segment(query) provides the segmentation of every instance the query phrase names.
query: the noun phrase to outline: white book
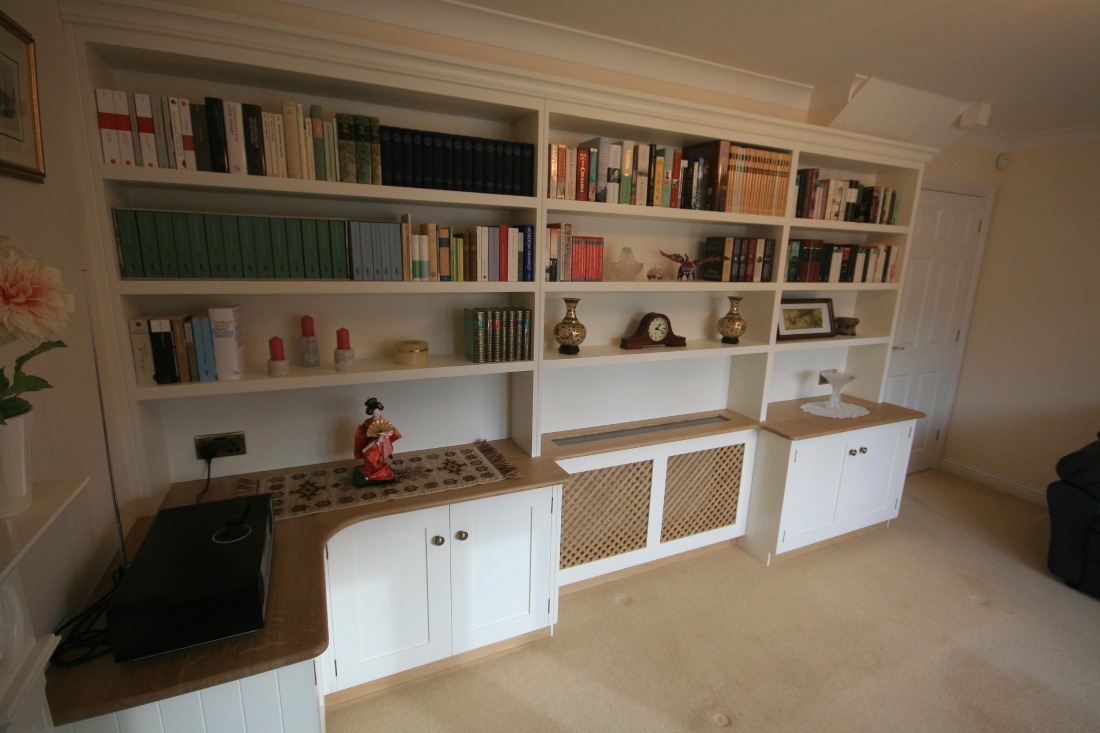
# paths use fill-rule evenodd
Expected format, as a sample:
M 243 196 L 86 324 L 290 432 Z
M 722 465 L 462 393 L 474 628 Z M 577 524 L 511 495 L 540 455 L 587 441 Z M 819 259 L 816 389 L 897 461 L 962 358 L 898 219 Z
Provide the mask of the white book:
M 121 162 L 124 166 L 135 167 L 133 136 L 131 130 L 131 121 L 126 91 L 113 90 L 113 101 L 118 139 L 118 144 Z
M 828 283 L 840 283 L 840 274 L 843 264 L 843 249 L 839 246 L 834 246 L 831 256 L 829 275 Z
M 149 95 L 137 93 L 134 97 L 134 105 L 138 123 L 138 133 L 143 167 L 159 168 L 156 142 L 155 127 L 151 103 Z
M 176 163 L 176 167 L 180 169 L 187 169 L 187 162 L 184 153 L 179 98 L 173 97 L 167 97 L 169 114 L 169 125 L 171 132 L 171 146 L 174 152 Z
M 508 282 L 519 282 L 520 262 L 521 235 L 518 227 L 509 227 L 508 232 Z
M 244 341 L 239 304 L 233 306 L 209 309 L 213 339 L 213 347 L 217 381 L 235 380 L 241 378 L 245 371 L 245 362 Z
M 141 387 L 149 387 L 158 386 L 154 376 L 155 370 L 149 333 L 149 320 L 145 317 L 130 319 L 128 323 L 137 384 Z
M 153 119 L 153 130 L 156 148 L 156 157 L 159 168 L 170 168 L 171 166 L 168 154 L 167 136 L 165 130 L 164 111 L 165 107 L 163 97 L 155 96 L 149 98 Z
M 577 170 L 577 149 L 571 146 L 567 149 L 566 160 L 565 191 L 565 200 L 576 200 Z
M 275 164 L 273 156 L 275 148 L 274 139 L 274 129 L 273 114 L 261 111 L 261 132 L 264 144 L 263 154 L 264 160 L 264 168 L 266 176 L 277 177 L 277 164 Z
M 285 139 L 280 148 L 285 151 L 286 177 L 301 179 L 302 175 L 301 159 L 299 152 L 300 140 L 299 105 L 293 102 L 286 101 L 282 102 L 282 129 Z
M 225 101 L 223 103 L 226 132 L 226 143 L 229 173 L 247 175 L 247 160 L 244 135 L 243 118 L 241 103 Z
M 864 274 L 866 262 L 867 252 L 865 248 L 859 247 L 856 256 L 856 261 L 853 279 L 853 283 L 866 282 Z
M 104 162 L 108 164 L 120 164 L 120 153 L 119 149 L 117 124 L 115 116 L 113 90 L 96 88 L 97 113 L 101 135 Z
M 282 116 L 273 114 L 274 119 L 275 139 L 275 157 L 278 176 L 282 178 L 288 178 L 287 158 L 285 142 L 286 143 L 284 120 Z
M 184 158 L 184 165 L 180 166 L 190 170 L 197 170 L 197 160 L 194 148 L 194 142 L 190 103 L 188 99 L 183 98 L 179 98 L 179 114 L 181 133 L 181 142 Z

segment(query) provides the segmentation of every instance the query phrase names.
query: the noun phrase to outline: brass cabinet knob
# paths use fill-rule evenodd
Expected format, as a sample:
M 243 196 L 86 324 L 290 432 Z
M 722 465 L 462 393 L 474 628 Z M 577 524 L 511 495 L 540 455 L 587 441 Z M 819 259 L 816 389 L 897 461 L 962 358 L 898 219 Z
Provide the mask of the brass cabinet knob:
M 469 536 L 467 532 L 463 531 L 456 532 L 456 537 L 459 541 L 463 541 L 467 540 Z
M 865 447 L 861 447 L 858 451 L 862 454 L 866 454 L 868 451 L 869 450 Z
M 858 454 L 857 453 L 856 449 L 852 449 L 849 451 L 849 455 L 851 456 L 855 456 Z
M 433 545 L 438 546 L 442 546 L 445 542 L 445 538 L 437 535 L 438 536 L 433 537 L 431 541 Z

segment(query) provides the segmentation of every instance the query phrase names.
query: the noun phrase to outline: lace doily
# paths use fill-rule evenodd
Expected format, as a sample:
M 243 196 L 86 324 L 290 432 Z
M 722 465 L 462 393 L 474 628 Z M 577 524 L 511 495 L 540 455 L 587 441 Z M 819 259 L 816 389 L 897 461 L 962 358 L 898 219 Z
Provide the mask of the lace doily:
M 835 409 L 830 409 L 828 401 L 816 401 L 801 405 L 801 409 L 809 413 L 820 416 L 832 418 L 853 418 L 863 416 L 869 414 L 868 410 L 861 406 L 853 404 L 841 402 Z

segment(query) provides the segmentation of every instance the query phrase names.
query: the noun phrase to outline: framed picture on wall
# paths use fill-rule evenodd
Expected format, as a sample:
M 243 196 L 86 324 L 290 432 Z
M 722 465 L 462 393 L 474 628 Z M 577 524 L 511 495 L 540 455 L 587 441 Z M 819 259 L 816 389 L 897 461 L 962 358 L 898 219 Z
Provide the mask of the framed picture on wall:
M 34 40 L 24 29 L 0 11 L 0 174 L 41 182 L 45 176 L 36 74 Z
M 831 297 L 818 299 L 782 299 L 781 304 L 777 341 L 783 341 L 807 338 L 816 338 L 835 337 L 836 327 Z

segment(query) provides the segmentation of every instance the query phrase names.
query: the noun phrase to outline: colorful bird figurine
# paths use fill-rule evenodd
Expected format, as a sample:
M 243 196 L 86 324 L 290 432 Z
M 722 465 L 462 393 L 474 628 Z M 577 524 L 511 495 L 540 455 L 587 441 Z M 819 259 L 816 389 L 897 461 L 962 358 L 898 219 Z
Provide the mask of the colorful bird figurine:
M 678 254 L 669 254 L 659 250 L 660 254 L 669 259 L 679 263 L 679 268 L 677 274 L 677 280 L 696 280 L 695 271 L 695 266 L 714 261 L 719 261 L 727 258 L 723 255 L 712 256 L 695 261 L 690 260 L 686 255 Z

